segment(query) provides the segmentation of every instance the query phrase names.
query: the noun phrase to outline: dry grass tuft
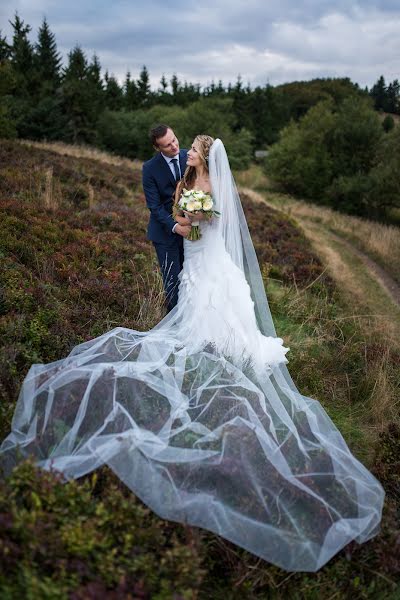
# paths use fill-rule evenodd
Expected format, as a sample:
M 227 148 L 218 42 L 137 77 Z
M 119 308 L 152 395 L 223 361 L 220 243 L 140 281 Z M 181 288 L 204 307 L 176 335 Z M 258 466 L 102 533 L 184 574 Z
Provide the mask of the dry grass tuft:
M 390 346 L 382 347 L 381 355 L 380 353 L 374 361 L 368 364 L 368 371 L 365 376 L 373 383 L 373 389 L 368 401 L 368 406 L 372 421 L 380 433 L 386 430 L 391 423 L 395 423 L 399 424 L 400 419 L 399 415 L 400 401 L 398 391 L 393 381 L 394 377 L 393 368 L 390 355 Z
M 89 183 L 88 184 L 88 205 L 89 209 L 93 209 L 95 206 L 95 201 L 94 190 L 93 186 Z
M 153 327 L 164 317 L 166 312 L 165 307 L 165 294 L 161 274 L 159 269 L 155 269 L 149 273 L 143 274 L 137 274 L 135 279 L 136 287 L 136 291 L 135 295 L 139 306 L 139 310 L 135 318 L 135 322 L 141 331 L 147 331 Z

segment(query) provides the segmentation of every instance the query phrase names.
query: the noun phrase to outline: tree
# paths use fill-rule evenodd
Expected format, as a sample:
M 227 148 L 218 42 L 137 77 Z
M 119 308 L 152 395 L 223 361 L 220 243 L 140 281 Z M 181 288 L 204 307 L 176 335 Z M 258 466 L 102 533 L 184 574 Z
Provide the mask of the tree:
M 33 46 L 28 37 L 32 27 L 25 25 L 24 21 L 15 13 L 14 21 L 10 22 L 13 29 L 13 39 L 9 58 L 15 78 L 15 87 L 11 98 L 8 103 L 8 109 L 11 120 L 15 122 L 18 136 L 23 137 L 30 137 L 30 116 L 31 112 L 37 105 L 39 99 L 40 81 L 40 76 L 37 70 Z
M 360 173 L 366 174 L 372 166 L 377 146 L 383 132 L 379 117 L 372 107 L 370 99 L 356 98 L 347 98 L 340 105 L 337 111 L 337 116 L 334 129 L 330 137 L 329 150 L 333 160 L 333 168 L 334 176 L 350 176 Z
M 178 93 L 177 102 L 180 106 L 185 107 L 198 100 L 200 96 L 200 85 L 196 84 L 189 83 L 185 81 L 183 87 L 182 85 Z
M 19 123 L 19 132 L 22 137 L 27 137 L 31 139 L 46 139 L 51 140 L 58 139 L 62 136 L 65 125 L 65 119 L 62 112 L 60 89 L 61 77 L 60 73 L 61 59 L 58 53 L 54 34 L 50 30 L 45 18 L 38 32 L 38 40 L 34 48 L 33 62 L 35 72 L 37 76 L 37 93 L 34 101 L 24 108 L 22 118 Z
M 35 68 L 34 54 L 34 50 L 32 45 L 27 36 L 31 30 L 31 26 L 25 25 L 16 12 L 13 22 L 9 21 L 13 29 L 13 41 L 10 56 L 12 66 L 17 78 L 17 83 L 15 93 L 19 97 L 27 100 L 36 98 L 39 79 L 38 73 Z
M 149 74 L 146 66 L 143 66 L 137 81 L 137 94 L 140 107 L 147 107 L 150 103 L 151 95 L 151 91 L 149 79 Z
M 331 183 L 333 175 L 333 161 L 328 148 L 328 141 L 335 126 L 336 118 L 333 111 L 333 100 L 329 99 L 319 103 L 310 109 L 304 117 L 297 123 L 293 120 L 282 131 L 278 142 L 272 146 L 266 161 L 266 173 L 286 191 L 321 202 L 324 200 L 324 193 L 327 187 Z
M 36 45 L 35 60 L 38 73 L 40 78 L 41 86 L 41 95 L 45 95 L 54 91 L 60 85 L 60 76 L 61 58 L 58 52 L 54 34 L 50 30 L 45 17 L 38 32 L 38 41 Z
M 333 183 L 328 193 L 336 208 L 349 213 L 380 220 L 386 220 L 390 209 L 400 209 L 400 127 L 395 127 L 392 131 L 383 135 L 375 149 L 375 154 L 372 167 L 367 174 L 359 172 L 350 176 L 340 176 Z
M 172 94 L 175 101 L 177 97 L 180 89 L 180 85 L 181 85 L 176 74 L 173 74 L 173 75 L 170 82 L 171 86 Z
M 76 46 L 68 55 L 68 65 L 64 72 L 62 87 L 63 110 L 67 118 L 67 123 L 65 135 L 65 139 L 74 143 L 85 142 L 92 142 L 94 138 L 96 121 L 98 116 L 93 101 L 92 93 L 93 89 L 86 57 L 80 47 Z
M 396 79 L 388 85 L 386 93 L 386 104 L 385 108 L 387 112 L 393 113 L 400 114 L 400 82 Z
M 386 92 L 387 90 L 384 76 L 382 74 L 369 92 L 374 102 L 374 106 L 376 110 L 385 110 L 386 102 Z
M 135 81 L 131 79 L 131 75 L 128 70 L 126 77 L 123 90 L 124 98 L 124 105 L 127 111 L 132 111 L 138 108 L 139 104 L 138 89 Z
M 101 75 L 101 67 L 99 59 L 96 54 L 92 58 L 87 70 L 87 77 L 90 88 L 90 92 L 92 99 L 93 109 L 97 115 L 104 109 L 105 103 L 105 96 L 103 83 Z
M 388 211 L 393 208 L 400 209 L 400 126 L 396 126 L 393 130 L 383 136 L 378 147 L 373 167 L 369 174 L 369 186 L 367 198 L 368 202 L 367 207 L 367 215 L 376 218 L 381 218 L 385 217 Z
M 382 126 L 385 132 L 387 133 L 392 130 L 395 126 L 395 123 L 393 118 L 389 113 L 388 116 L 387 114 L 382 122 Z
M 168 83 L 164 74 L 163 74 L 160 80 L 160 86 L 159 91 L 162 93 L 167 93 Z
M 164 74 L 163 74 L 160 80 L 160 82 L 159 87 L 157 91 L 156 102 L 165 105 L 171 105 L 173 101 L 171 94 L 168 91 L 168 82 Z
M 110 110 L 121 110 L 124 104 L 124 100 L 123 91 L 119 84 L 114 75 L 110 75 L 106 71 L 105 78 L 105 106 Z
M 0 32 L 0 62 L 7 60 L 11 57 L 12 47 L 7 43 L 7 39 L 1 35 L 1 29 Z
M 13 119 L 10 109 L 10 103 L 12 99 L 12 94 L 16 85 L 16 78 L 10 62 L 4 58 L 0 60 L 0 138 L 13 138 L 17 136 L 17 132 L 15 119 Z

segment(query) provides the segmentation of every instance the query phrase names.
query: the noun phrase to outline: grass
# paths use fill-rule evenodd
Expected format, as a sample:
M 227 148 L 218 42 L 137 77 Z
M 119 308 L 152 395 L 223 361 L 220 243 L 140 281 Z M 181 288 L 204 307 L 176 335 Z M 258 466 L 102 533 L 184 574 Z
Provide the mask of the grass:
M 344 215 L 326 207 L 315 206 L 298 200 L 295 206 L 285 203 L 289 214 L 294 214 L 322 224 L 329 229 L 339 234 L 353 242 L 362 250 L 368 254 L 389 272 L 396 281 L 400 281 L 400 229 L 394 226 L 382 224 L 353 216 Z
M 66 144 L 62 142 L 50 142 L 46 143 L 42 142 L 38 142 L 31 140 L 20 140 L 20 143 L 30 147 L 41 149 L 49 150 L 64 156 L 69 156 L 77 158 L 88 158 L 106 164 L 126 167 L 138 171 L 141 167 L 141 162 L 137 160 L 131 160 L 127 158 L 112 154 L 108 152 L 104 152 L 93 146 L 74 145 Z
M 159 519 L 105 467 L 77 481 L 62 483 L 57 474 L 44 472 L 27 463 L 21 463 L 8 481 L 0 482 L 0 597 L 5 598 L 66 598 L 219 599 L 371 599 L 395 600 L 400 576 L 400 526 L 398 508 L 400 493 L 400 437 L 398 401 L 400 356 L 393 342 L 386 339 L 374 317 L 364 317 L 336 285 L 323 262 L 292 218 L 264 205 L 263 209 L 243 195 L 243 203 L 267 287 L 270 304 L 277 331 L 291 349 L 288 367 L 301 393 L 319 399 L 342 432 L 354 453 L 374 472 L 386 489 L 387 496 L 381 534 L 364 545 L 351 544 L 316 574 L 286 573 L 209 532 Z M 0 150 L 0 356 L 1 438 L 8 432 L 20 384 L 32 362 L 46 362 L 65 356 L 73 346 L 118 325 L 146 331 L 164 315 L 161 283 L 153 249 L 145 234 L 148 216 L 140 186 L 139 164 L 113 164 L 114 157 L 88 157 L 86 149 L 47 148 L 4 141 Z
M 237 179 L 241 186 L 248 187 L 264 192 L 269 202 L 284 211 L 287 215 L 321 224 L 326 228 L 350 240 L 361 250 L 365 252 L 377 261 L 396 281 L 400 283 L 400 228 L 395 226 L 383 224 L 359 217 L 344 214 L 325 206 L 321 206 L 296 199 L 291 196 L 274 192 L 267 177 L 263 173 L 261 167 L 254 164 L 250 169 L 238 175 Z
M 346 245 L 342 244 L 338 238 L 319 225 L 302 221 L 302 226 L 314 248 L 317 249 L 329 267 L 329 272 L 340 288 L 342 297 L 352 314 L 359 315 L 360 321 L 360 327 L 365 329 L 369 333 L 385 341 L 388 346 L 398 350 L 400 346 L 400 308 L 385 291 L 377 279 L 365 265 L 363 260 Z

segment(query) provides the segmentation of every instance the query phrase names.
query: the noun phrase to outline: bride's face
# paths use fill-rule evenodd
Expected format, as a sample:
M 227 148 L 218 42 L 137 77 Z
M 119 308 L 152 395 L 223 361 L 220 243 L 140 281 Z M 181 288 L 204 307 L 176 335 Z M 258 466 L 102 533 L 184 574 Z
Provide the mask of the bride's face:
M 191 148 L 190 149 L 187 154 L 187 165 L 189 166 L 196 167 L 201 166 L 202 162 L 202 161 L 197 148 L 195 144 L 192 144 Z

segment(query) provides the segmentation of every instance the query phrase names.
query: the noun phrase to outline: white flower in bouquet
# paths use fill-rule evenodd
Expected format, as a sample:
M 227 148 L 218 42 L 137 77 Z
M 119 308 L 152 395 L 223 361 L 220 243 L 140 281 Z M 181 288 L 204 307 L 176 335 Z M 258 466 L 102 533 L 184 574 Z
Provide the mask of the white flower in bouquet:
M 218 211 L 213 210 L 213 200 L 210 194 L 201 190 L 189 190 L 183 188 L 180 199 L 178 201 L 178 206 L 184 211 L 195 214 L 202 213 L 209 219 L 220 214 Z M 199 225 L 199 221 L 194 220 L 192 223 L 191 231 L 187 239 L 193 241 L 200 239 L 201 235 Z

